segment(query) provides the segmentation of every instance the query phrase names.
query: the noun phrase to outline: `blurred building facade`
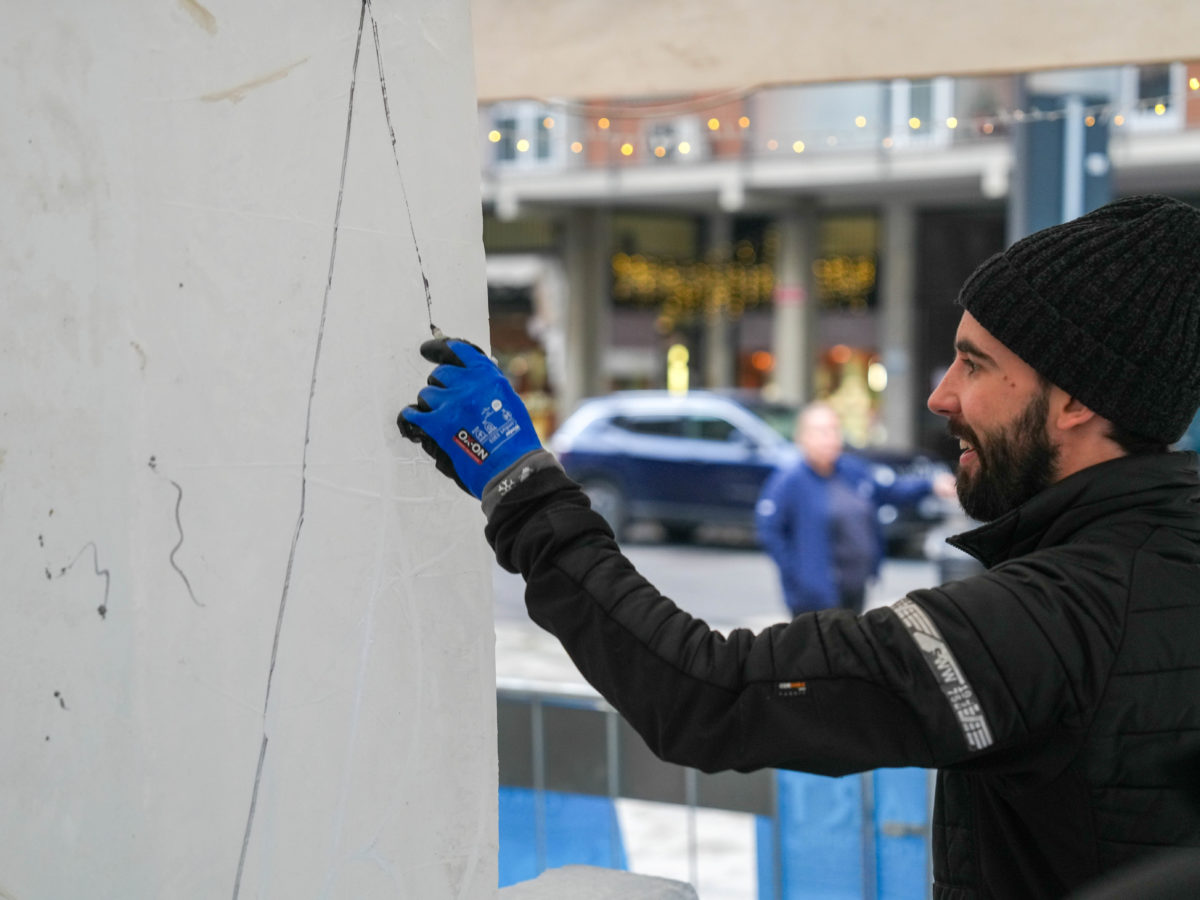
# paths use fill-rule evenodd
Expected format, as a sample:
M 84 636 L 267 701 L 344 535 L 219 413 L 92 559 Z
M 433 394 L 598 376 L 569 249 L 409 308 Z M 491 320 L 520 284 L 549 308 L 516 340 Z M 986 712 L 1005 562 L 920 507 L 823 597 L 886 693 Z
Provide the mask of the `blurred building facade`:
M 924 399 L 949 360 L 958 313 L 952 302 L 959 286 L 978 263 L 1024 233 L 1082 213 L 1114 197 L 1156 191 L 1200 204 L 1200 62 L 1173 63 L 1031 74 L 771 87 L 719 95 L 572 101 L 508 101 L 480 106 L 479 127 L 493 347 L 546 433 L 584 397 L 621 388 L 666 386 L 669 354 L 677 365 L 684 347 L 692 387 L 740 388 L 790 403 L 826 396 L 842 410 L 851 442 L 938 449 L 945 426 L 925 410 Z

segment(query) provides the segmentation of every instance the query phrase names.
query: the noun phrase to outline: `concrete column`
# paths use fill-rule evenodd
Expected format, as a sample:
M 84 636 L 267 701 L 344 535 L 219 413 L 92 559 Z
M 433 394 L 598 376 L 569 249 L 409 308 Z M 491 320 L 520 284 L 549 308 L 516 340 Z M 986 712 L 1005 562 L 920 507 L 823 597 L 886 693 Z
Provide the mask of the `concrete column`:
M 913 446 L 916 441 L 916 404 L 923 401 L 914 382 L 915 324 L 915 284 L 916 222 L 915 211 L 910 203 L 897 201 L 886 204 L 882 209 L 881 266 L 881 280 L 878 286 L 880 349 L 888 380 L 882 399 L 880 420 L 886 430 L 886 444 L 893 446 Z
M 772 386 L 778 399 L 784 402 L 803 403 L 811 398 L 814 388 L 814 370 L 816 334 L 812 264 L 815 254 L 817 218 L 810 207 L 788 211 L 778 220 L 779 238 L 775 280 L 773 353 L 775 362 Z
M 712 299 L 721 301 L 712 303 L 706 314 L 704 337 L 704 370 L 705 386 L 712 388 L 729 387 L 734 384 L 736 359 L 732 343 L 734 331 L 727 313 L 728 297 Z M 732 242 L 733 238 L 732 217 L 727 213 L 719 212 L 710 216 L 707 241 L 708 259 L 714 266 L 726 263 L 732 258 Z
M 611 230 L 609 212 L 597 209 L 576 209 L 568 214 L 564 227 L 563 256 L 567 284 L 566 315 L 566 362 L 562 388 L 555 400 L 560 421 L 572 412 L 583 398 L 604 392 L 608 386 L 603 366 L 606 349 L 610 345 L 611 301 L 609 294 L 611 255 Z

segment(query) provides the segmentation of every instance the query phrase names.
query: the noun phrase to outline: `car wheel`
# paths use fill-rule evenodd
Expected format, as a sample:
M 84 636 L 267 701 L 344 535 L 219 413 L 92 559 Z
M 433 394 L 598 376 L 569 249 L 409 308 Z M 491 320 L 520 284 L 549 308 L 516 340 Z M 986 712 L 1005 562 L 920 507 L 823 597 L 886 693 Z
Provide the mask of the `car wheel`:
M 697 529 L 694 524 L 682 522 L 668 522 L 663 524 L 663 528 L 666 539 L 668 543 L 679 544 L 689 544 L 693 542 L 695 538 Z
M 611 482 L 603 479 L 585 479 L 579 484 L 588 497 L 592 508 L 604 518 L 619 540 L 622 536 L 627 517 L 627 504 L 621 489 Z

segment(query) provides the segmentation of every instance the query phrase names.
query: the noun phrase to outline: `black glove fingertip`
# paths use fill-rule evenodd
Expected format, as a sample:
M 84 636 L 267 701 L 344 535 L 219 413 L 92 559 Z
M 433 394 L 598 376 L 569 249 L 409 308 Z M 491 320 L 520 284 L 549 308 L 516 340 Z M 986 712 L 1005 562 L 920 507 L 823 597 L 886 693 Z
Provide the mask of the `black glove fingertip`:
M 397 425 L 403 437 L 415 442 L 419 442 L 424 434 L 423 430 L 406 419 L 404 414 L 409 410 L 418 410 L 420 407 L 411 405 L 404 408 L 399 414 L 397 418 Z
M 464 366 L 463 362 L 449 346 L 449 338 L 444 337 L 427 340 L 420 345 L 420 354 L 425 360 L 438 364 L 450 364 Z
M 470 493 L 470 491 L 458 476 L 450 459 L 443 453 L 438 453 L 435 457 L 435 467 L 444 475 L 452 479 L 465 492 Z

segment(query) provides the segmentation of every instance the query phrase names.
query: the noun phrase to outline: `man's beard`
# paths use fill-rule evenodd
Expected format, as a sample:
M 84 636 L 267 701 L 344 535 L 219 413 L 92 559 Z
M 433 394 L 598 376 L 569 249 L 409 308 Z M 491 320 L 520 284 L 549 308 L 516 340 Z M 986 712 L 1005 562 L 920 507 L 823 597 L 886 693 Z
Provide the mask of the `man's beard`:
M 1057 480 L 1059 450 L 1050 443 L 1046 430 L 1049 402 L 1049 388 L 1042 388 L 1011 425 L 983 433 L 983 441 L 967 424 L 952 422 L 948 425 L 952 436 L 961 437 L 971 444 L 977 455 L 975 475 L 969 475 L 960 466 L 956 481 L 958 498 L 966 514 L 979 521 L 991 521 L 1018 507 Z

